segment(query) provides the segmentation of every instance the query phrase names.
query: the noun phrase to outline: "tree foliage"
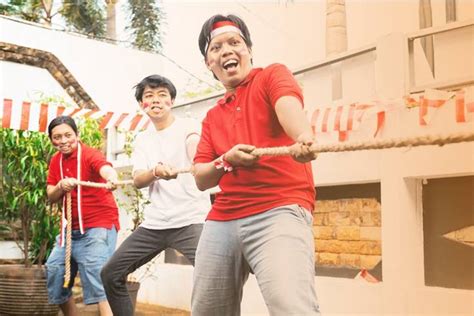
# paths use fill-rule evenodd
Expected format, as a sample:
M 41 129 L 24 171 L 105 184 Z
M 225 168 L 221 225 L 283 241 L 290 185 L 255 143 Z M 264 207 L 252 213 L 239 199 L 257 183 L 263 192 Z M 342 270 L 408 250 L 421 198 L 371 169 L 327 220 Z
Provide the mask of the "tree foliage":
M 35 22 L 41 22 L 42 16 L 42 12 L 43 6 L 42 8 L 41 0 L 10 0 L 5 3 L 0 5 L 0 14 L 10 16 L 15 16 L 28 21 Z
M 160 31 L 164 21 L 165 17 L 164 13 L 160 6 L 153 0 L 128 0 L 128 7 L 130 23 L 126 28 L 132 35 L 132 39 L 135 47 L 149 51 L 162 51 L 162 35 Z
M 115 19 L 115 15 L 107 17 L 107 4 L 108 0 L 64 0 L 60 3 L 53 0 L 48 1 L 34 0 L 10 0 L 0 5 L 0 14 L 14 16 L 26 20 L 50 25 L 53 19 L 56 15 L 60 15 L 64 20 L 68 28 L 74 31 L 98 38 L 104 38 L 106 34 L 107 19 Z M 165 18 L 164 11 L 160 4 L 160 1 L 150 0 L 128 0 L 126 7 L 129 14 L 129 25 L 126 26 L 126 30 L 131 33 L 132 45 L 137 48 L 149 51 L 161 51 L 162 47 L 162 28 Z M 115 7 L 115 2 L 110 3 Z
M 106 30 L 106 22 L 103 2 L 82 0 L 64 0 L 61 8 L 59 12 L 63 17 L 68 25 L 74 29 L 75 31 L 96 37 L 101 37 L 105 36 Z
M 100 125 L 98 120 L 88 118 L 86 119 L 82 119 L 78 121 L 78 128 L 81 141 L 86 144 L 90 147 L 95 148 L 101 150 L 104 146 L 104 137 L 103 133 L 99 128 Z

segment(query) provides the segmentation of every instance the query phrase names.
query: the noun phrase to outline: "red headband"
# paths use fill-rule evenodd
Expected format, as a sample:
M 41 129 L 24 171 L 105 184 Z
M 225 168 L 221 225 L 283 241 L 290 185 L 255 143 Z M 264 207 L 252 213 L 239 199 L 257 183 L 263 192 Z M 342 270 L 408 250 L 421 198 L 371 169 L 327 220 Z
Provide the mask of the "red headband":
M 231 21 L 225 20 L 226 21 L 221 21 L 214 23 L 212 27 L 212 31 L 210 32 L 209 41 L 206 45 L 206 47 L 205 51 L 207 51 L 207 45 L 208 47 L 210 41 L 215 37 L 226 32 L 233 32 L 237 33 L 245 39 L 245 38 L 242 32 L 239 28 L 235 23 Z
M 227 21 L 220 21 L 213 24 L 211 33 L 210 34 L 210 38 L 211 40 L 216 36 L 226 32 L 235 32 L 244 37 L 242 32 L 239 28 L 234 22 L 225 20 Z

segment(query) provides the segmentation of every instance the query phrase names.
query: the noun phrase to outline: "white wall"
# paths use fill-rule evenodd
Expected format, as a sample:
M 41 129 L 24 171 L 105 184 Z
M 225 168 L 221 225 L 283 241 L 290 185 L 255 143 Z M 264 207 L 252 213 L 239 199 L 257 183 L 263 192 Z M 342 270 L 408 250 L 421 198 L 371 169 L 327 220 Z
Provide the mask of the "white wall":
M 159 55 L 139 51 L 85 38 L 81 36 L 59 31 L 55 31 L 36 25 L 27 24 L 0 17 L 0 37 L 1 41 L 51 52 L 60 60 L 96 103 L 101 110 L 120 112 L 135 112 L 138 108 L 132 87 L 144 77 L 153 73 L 161 73 L 163 61 Z M 0 94 L 4 97 L 16 100 L 31 100 L 38 91 L 63 96 L 69 99 L 67 95 L 49 74 L 46 70 L 14 63 L 0 61 L 1 78 L 0 87 Z
M 23 252 L 15 241 L 0 241 L 0 259 L 19 259 L 21 260 L 24 256 Z
M 214 14 L 236 14 L 244 20 L 249 28 L 253 43 L 253 58 L 255 66 L 264 66 L 276 62 L 285 63 L 290 69 L 296 69 L 321 60 L 325 58 L 325 0 L 263 1 L 232 1 L 164 0 L 164 6 L 167 16 L 164 52 L 186 68 L 212 84 L 216 82 L 205 66 L 199 51 L 197 41 L 201 27 L 205 20 Z M 418 0 L 346 0 L 348 49 L 355 49 L 373 43 L 379 38 L 390 33 L 410 33 L 418 30 Z M 471 0 L 457 0 L 457 16 L 459 21 L 474 18 L 474 6 Z M 445 0 L 432 0 L 433 16 L 433 26 L 445 25 Z M 185 85 L 178 89 L 185 90 L 189 88 Z

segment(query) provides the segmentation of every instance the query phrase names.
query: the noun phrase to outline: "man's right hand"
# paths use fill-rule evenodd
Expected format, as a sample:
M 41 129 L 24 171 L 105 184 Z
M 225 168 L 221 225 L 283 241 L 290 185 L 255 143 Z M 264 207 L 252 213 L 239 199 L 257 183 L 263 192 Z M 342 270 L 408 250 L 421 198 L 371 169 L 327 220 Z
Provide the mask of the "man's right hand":
M 165 164 L 159 163 L 154 169 L 154 176 L 164 180 L 176 179 L 178 175 L 175 168 Z
M 77 186 L 76 179 L 72 178 L 64 178 L 59 182 L 59 186 L 63 192 L 69 192 L 71 191 Z
M 250 154 L 255 148 L 255 146 L 251 145 L 242 144 L 238 144 L 224 154 L 224 158 L 228 163 L 234 167 L 239 166 L 250 166 L 254 164 L 254 163 L 258 161 L 259 157 Z

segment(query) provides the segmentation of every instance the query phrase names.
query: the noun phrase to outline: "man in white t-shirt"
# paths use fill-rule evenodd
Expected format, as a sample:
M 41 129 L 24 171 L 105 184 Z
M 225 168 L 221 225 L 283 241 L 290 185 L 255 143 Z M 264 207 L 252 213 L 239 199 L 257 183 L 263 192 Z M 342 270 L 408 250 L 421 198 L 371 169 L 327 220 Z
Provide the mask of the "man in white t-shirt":
M 143 79 L 136 87 L 135 96 L 141 107 L 148 115 L 153 124 L 149 129 L 138 134 L 135 141 L 132 157 L 134 185 L 139 188 L 148 187 L 150 204 L 146 205 L 143 222 L 120 246 L 102 270 L 101 275 L 108 300 L 114 315 L 133 315 L 133 308 L 126 287 L 127 275 L 148 262 L 165 249 L 172 248 L 180 252 L 194 265 L 195 254 L 205 218 L 210 208 L 210 199 L 208 194 L 197 189 L 193 176 L 189 173 L 177 175 L 176 170 L 191 167 L 200 136 L 200 126 L 195 120 L 188 118 L 177 118 L 170 111 L 176 96 L 176 88 L 168 79 L 158 75 L 152 75 Z

